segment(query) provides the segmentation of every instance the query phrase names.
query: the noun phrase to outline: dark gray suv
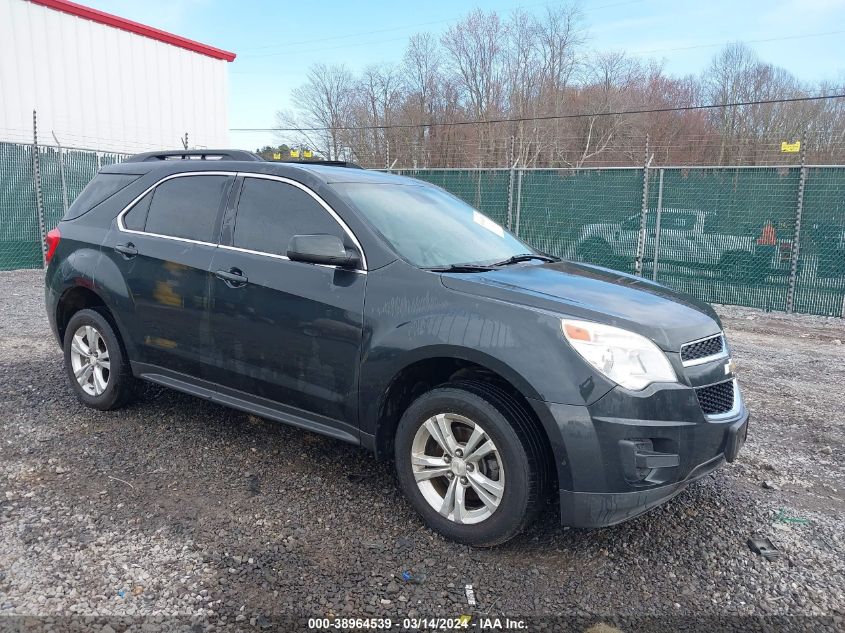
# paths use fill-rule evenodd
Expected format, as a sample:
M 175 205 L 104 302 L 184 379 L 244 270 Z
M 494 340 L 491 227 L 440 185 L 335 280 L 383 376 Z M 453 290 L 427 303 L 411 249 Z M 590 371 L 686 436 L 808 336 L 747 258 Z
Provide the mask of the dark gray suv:
M 63 351 L 70 384 L 83 403 L 102 410 L 120 407 L 133 395 L 138 378 L 369 448 L 379 458 L 393 458 L 403 491 L 428 525 L 454 540 L 478 546 L 498 545 L 517 534 L 552 495 L 559 498 L 562 524 L 586 527 L 611 525 L 641 513 L 677 494 L 690 482 L 735 458 L 745 438 L 748 420 L 719 318 L 708 305 L 658 284 L 607 269 L 563 261 L 534 250 L 470 206 L 431 184 L 342 164 L 270 164 L 247 152 L 225 151 L 147 153 L 101 170 L 48 237 L 47 315 Z

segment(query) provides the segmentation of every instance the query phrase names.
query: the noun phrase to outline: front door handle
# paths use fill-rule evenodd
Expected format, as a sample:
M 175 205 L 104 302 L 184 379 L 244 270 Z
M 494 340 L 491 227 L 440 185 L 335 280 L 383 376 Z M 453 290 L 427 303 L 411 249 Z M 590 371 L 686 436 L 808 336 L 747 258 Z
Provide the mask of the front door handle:
M 219 279 L 223 280 L 228 286 L 235 288 L 244 286 L 248 282 L 248 278 L 243 273 L 240 269 L 235 268 L 231 268 L 228 270 L 217 270 L 214 275 Z
M 131 242 L 124 244 L 119 244 L 114 247 L 115 251 L 122 254 L 125 258 L 130 259 L 138 254 L 138 248 L 132 243 Z

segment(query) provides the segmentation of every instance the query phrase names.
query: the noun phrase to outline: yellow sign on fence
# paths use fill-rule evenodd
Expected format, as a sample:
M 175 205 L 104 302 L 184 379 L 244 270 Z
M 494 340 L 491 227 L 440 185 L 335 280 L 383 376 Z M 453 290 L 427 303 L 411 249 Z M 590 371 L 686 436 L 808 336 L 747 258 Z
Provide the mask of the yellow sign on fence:
M 313 152 L 310 150 L 303 150 L 303 157 L 306 158 L 312 158 L 313 156 Z
M 293 158 L 299 158 L 300 154 L 300 152 L 299 150 L 291 149 L 290 152 L 290 157 Z
M 781 144 L 781 151 L 784 153 L 796 153 L 800 151 L 801 146 L 801 142 L 797 141 L 790 143 L 784 141 Z
M 276 160 L 280 160 L 282 159 L 282 155 L 281 152 L 274 152 L 273 155 L 273 159 Z

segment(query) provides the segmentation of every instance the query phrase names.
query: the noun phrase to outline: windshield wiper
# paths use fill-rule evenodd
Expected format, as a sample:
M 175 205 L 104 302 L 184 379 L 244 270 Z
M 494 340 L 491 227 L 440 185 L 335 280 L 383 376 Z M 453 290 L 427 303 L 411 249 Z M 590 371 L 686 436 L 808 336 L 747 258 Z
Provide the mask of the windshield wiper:
M 448 266 L 428 268 L 427 270 L 434 272 L 447 272 L 464 273 L 485 272 L 495 270 L 495 268 L 491 266 L 468 263 L 463 263 L 461 264 L 452 264 Z
M 559 258 L 545 255 L 524 253 L 526 254 L 521 254 L 515 255 L 503 261 L 494 264 L 491 266 L 505 266 L 517 263 L 536 259 L 546 262 L 553 262 L 560 261 Z

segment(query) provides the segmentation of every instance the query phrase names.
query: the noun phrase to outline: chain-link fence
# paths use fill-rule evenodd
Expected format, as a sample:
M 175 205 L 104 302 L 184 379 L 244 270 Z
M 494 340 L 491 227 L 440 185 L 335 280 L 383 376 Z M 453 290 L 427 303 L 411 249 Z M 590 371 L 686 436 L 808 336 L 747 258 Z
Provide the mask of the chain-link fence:
M 126 155 L 120 154 L 52 147 L 39 145 L 36 153 L 33 145 L 0 142 L 0 270 L 24 268 L 36 268 L 41 266 L 44 237 L 39 216 L 42 215 L 45 231 L 55 226 L 64 214 L 65 202 L 71 203 L 94 176 L 101 166 L 121 161 Z
M 845 166 L 781 166 L 761 167 L 613 167 L 566 169 L 438 169 L 393 171 L 437 184 L 456 194 L 539 249 L 550 253 L 644 276 L 711 302 L 845 317 Z M 124 160 L 124 155 L 41 146 L 33 156 L 33 146 L 0 142 L 0 270 L 41 267 L 44 238 L 39 215 L 43 217 L 44 231 L 56 225 L 63 214 L 65 198 L 71 203 L 102 165 Z
M 484 211 L 536 248 L 552 254 L 638 274 L 710 302 L 845 317 L 845 167 L 781 166 L 777 167 L 706 167 L 474 170 L 399 170 L 402 174 L 436 183 Z

